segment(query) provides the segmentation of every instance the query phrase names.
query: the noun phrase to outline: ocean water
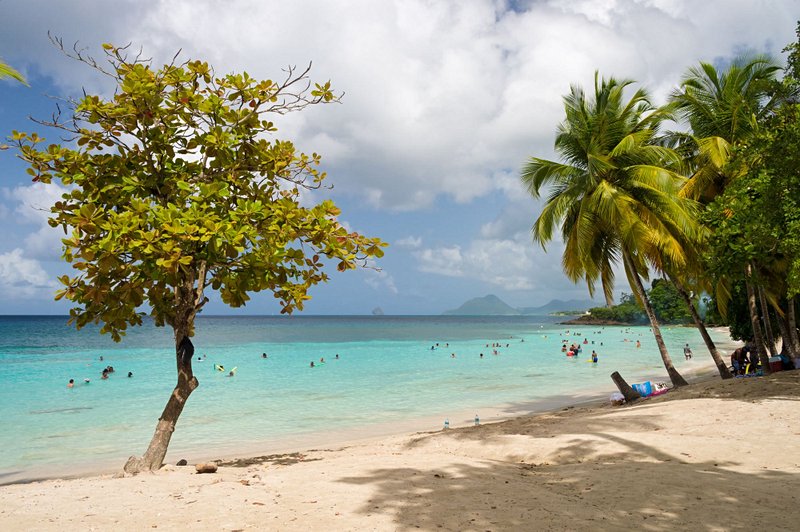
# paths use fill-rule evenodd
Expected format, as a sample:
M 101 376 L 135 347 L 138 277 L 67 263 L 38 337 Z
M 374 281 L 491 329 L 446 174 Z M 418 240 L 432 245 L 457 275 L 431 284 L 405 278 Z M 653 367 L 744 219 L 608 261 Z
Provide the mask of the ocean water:
M 168 461 L 192 454 L 215 458 L 214 452 L 279 448 L 306 435 L 355 431 L 372 427 L 412 426 L 418 430 L 436 430 L 447 417 L 454 424 L 469 422 L 458 415 L 467 412 L 486 415 L 497 405 L 526 405 L 557 396 L 614 391 L 609 374 L 617 369 L 630 383 L 647 378 L 667 379 L 652 335 L 647 327 L 566 326 L 556 323 L 558 318 L 543 316 L 503 317 L 310 317 L 199 317 L 196 324 L 194 371 L 201 384 L 188 401 L 171 442 Z M 175 382 L 175 357 L 171 330 L 148 324 L 132 329 L 119 345 L 90 327 L 76 332 L 63 317 L 0 316 L 0 416 L 4 428 L 0 433 L 0 483 L 52 475 L 120 467 L 129 455 L 143 453 Z M 711 361 L 695 328 L 664 328 L 665 341 L 679 370 L 687 372 Z M 568 359 L 561 351 L 562 340 L 581 344 L 583 351 L 577 359 Z M 681 349 L 687 341 L 694 349 L 695 359 L 685 362 Z M 117 370 L 105 381 L 99 377 L 108 364 Z M 592 349 L 599 353 L 599 364 L 589 363 Z M 72 390 L 65 386 L 71 377 L 76 383 Z M 226 372 L 215 371 L 215 363 L 225 366 Z M 227 370 L 236 367 L 235 377 L 227 377 Z

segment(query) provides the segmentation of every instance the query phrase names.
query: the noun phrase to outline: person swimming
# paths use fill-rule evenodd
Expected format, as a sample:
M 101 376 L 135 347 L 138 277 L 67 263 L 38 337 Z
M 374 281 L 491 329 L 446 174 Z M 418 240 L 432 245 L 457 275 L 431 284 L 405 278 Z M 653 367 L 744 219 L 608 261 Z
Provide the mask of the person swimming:
M 69 379 L 69 381 L 67 385 L 67 388 L 73 388 L 74 386 L 74 379 Z
M 128 378 L 132 378 L 133 376 L 133 372 L 129 371 L 127 375 Z
M 311 361 L 310 363 L 310 367 L 313 368 L 315 367 L 315 365 L 314 361 Z

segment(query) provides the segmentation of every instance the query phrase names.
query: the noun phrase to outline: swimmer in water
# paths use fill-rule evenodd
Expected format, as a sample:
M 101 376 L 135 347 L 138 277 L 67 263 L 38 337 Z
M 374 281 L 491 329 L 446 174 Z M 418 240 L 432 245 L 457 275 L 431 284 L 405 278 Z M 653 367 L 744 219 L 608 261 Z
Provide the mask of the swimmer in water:
M 133 377 L 133 373 L 130 371 L 129 371 L 127 376 L 128 378 L 132 378 Z
M 310 362 L 310 366 L 311 368 L 315 367 L 315 365 L 314 361 L 312 361 Z
M 67 385 L 67 388 L 73 388 L 74 386 L 74 379 L 69 379 L 69 381 Z

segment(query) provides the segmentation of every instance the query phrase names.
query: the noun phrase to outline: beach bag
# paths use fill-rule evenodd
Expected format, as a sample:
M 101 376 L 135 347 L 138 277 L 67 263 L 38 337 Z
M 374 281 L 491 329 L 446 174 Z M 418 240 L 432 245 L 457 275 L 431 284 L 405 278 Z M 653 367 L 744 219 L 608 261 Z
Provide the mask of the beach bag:
M 646 381 L 646 382 L 639 384 L 640 383 L 634 384 L 633 383 L 632 387 L 635 391 L 639 393 L 641 397 L 647 397 L 652 395 L 652 385 L 650 381 Z

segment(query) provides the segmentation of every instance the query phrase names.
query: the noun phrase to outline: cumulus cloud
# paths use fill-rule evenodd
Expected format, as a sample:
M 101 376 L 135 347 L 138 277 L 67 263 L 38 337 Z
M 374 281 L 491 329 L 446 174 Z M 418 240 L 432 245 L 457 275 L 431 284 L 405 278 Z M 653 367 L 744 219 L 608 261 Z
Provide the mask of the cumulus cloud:
M 529 244 L 513 239 L 475 239 L 464 250 L 460 246 L 428 248 L 413 252 L 414 257 L 418 260 L 419 271 L 454 277 L 462 277 L 479 280 L 509 290 L 532 290 L 537 284 L 537 273 L 535 269 L 536 253 Z
M 10 189 L 2 189 L 2 197 L 13 204 L 13 212 L 16 216 L 16 223 L 33 225 L 36 229 L 25 237 L 24 244 L 25 255 L 39 259 L 55 259 L 60 257 L 62 246 L 63 230 L 59 228 L 53 228 L 48 225 L 48 219 L 51 215 L 50 209 L 67 189 L 57 184 L 53 183 L 47 185 L 42 183 L 35 183 L 25 186 L 21 186 Z
M 25 257 L 22 249 L 17 248 L 9 252 L 0 254 L 0 292 L 11 298 L 20 297 L 29 297 L 42 296 L 46 294 L 51 295 L 58 285 L 45 271 L 37 260 Z
M 429 207 L 442 195 L 464 204 L 505 185 L 498 168 L 515 172 L 528 154 L 549 155 L 554 128 L 562 116 L 561 97 L 572 83 L 588 85 L 596 68 L 605 74 L 638 79 L 662 97 L 676 84 L 686 67 L 701 59 L 731 56 L 744 45 L 775 52 L 792 39 L 797 8 L 792 1 L 756 3 L 745 0 L 694 2 L 687 0 L 554 0 L 524 3 L 493 0 L 427 2 L 422 0 L 375 2 L 371 0 L 278 2 L 239 0 L 222 5 L 212 0 L 177 0 L 170 2 L 129 2 L 111 7 L 102 2 L 62 3 L 18 2 L 5 2 L 17 14 L 5 41 L 7 59 L 21 59 L 21 67 L 53 71 L 62 83 L 74 89 L 87 83 L 92 74 L 53 54 L 42 37 L 31 49 L 28 36 L 47 26 L 68 40 L 79 38 L 95 48 L 102 41 L 132 42 L 160 61 L 168 61 L 179 48 L 188 56 L 208 59 L 221 73 L 244 69 L 256 76 L 278 78 L 282 67 L 314 61 L 313 78 L 327 80 L 346 93 L 342 104 L 279 118 L 280 135 L 296 139 L 299 146 L 322 153 L 333 182 L 377 208 L 405 211 Z M 114 24 L 88 24 L 90 20 L 110 20 Z

